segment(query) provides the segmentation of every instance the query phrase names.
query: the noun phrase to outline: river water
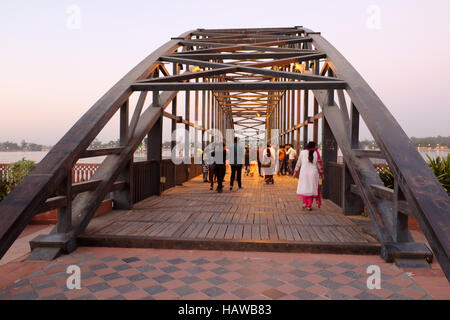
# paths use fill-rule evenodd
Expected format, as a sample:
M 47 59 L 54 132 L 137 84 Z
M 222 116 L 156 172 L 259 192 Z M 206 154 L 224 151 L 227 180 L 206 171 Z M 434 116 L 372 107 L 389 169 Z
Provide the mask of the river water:
M 40 162 L 44 158 L 47 153 L 47 151 L 28 152 L 18 151 L 16 152 L 0 152 L 0 164 L 6 164 L 13 163 L 22 159 L 30 160 L 36 162 Z M 99 156 L 101 157 L 96 157 L 80 159 L 77 163 L 100 163 L 104 160 L 106 156 Z M 146 156 L 144 152 L 136 152 L 134 156 L 135 156 L 135 161 L 141 160 L 145 160 Z M 164 148 L 163 153 L 163 158 L 170 158 L 170 150 L 165 150 Z

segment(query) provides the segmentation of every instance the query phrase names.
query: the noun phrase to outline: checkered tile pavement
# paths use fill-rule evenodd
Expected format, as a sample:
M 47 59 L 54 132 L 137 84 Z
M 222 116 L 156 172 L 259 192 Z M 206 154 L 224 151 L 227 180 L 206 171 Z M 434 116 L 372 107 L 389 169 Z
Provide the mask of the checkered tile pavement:
M 0 299 L 56 299 L 128 299 L 195 299 L 205 300 L 210 299 L 299 299 L 306 300 L 329 299 L 337 300 L 358 299 L 429 299 L 433 298 L 405 272 L 375 256 L 351 256 L 316 254 L 199 251 L 103 248 L 80 248 L 73 254 L 61 257 L 33 273 L 0 290 Z M 379 264 L 382 274 L 381 290 L 369 290 L 366 285 L 368 274 L 366 273 L 367 265 Z M 68 290 L 66 284 L 68 275 L 66 271 L 69 265 L 78 265 L 81 269 L 81 290 Z M 29 265 L 35 262 L 21 262 Z

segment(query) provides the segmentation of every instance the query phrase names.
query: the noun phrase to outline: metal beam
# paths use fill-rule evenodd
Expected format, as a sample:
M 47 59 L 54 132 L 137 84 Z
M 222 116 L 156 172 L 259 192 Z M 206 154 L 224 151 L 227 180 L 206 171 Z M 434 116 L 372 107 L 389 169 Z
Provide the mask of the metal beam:
M 152 91 L 156 90 L 163 91 L 202 90 L 227 91 L 234 91 L 245 92 L 251 90 L 259 91 L 286 90 L 320 90 L 341 89 L 345 89 L 347 85 L 342 81 L 308 81 L 306 82 L 249 82 L 245 83 L 239 82 L 225 82 L 203 83 L 136 83 L 131 86 L 131 89 L 135 91 Z

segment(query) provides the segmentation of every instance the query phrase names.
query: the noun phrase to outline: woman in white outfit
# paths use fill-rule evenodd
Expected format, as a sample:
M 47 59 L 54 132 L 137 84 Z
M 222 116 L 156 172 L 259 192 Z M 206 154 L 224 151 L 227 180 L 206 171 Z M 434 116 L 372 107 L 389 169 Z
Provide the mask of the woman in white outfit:
M 274 175 L 275 169 L 275 155 L 273 149 L 269 147 L 267 147 L 263 154 L 263 158 L 261 164 L 261 174 L 264 176 L 266 184 L 270 183 L 274 184 L 273 173 Z
M 315 198 L 319 209 L 321 205 L 321 196 L 320 191 L 319 178 L 323 178 L 323 170 L 322 161 L 319 152 L 317 151 L 315 142 L 309 142 L 306 149 L 300 152 L 297 163 L 295 167 L 294 176 L 300 170 L 297 191 L 297 195 L 302 197 L 303 204 L 303 208 L 311 211 L 312 204 Z

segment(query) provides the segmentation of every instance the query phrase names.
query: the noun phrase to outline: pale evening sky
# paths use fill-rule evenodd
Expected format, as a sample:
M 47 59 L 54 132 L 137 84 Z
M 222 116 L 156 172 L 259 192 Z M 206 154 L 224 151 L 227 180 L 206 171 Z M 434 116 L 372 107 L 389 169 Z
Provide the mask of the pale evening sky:
M 448 97 L 450 86 L 450 18 L 450 0 L 421 1 L 417 0 L 399 1 L 326 1 L 241 1 L 141 1 L 135 0 L 121 1 L 43 0 L 39 1 L 1 0 L 0 5 L 0 141 L 8 140 L 18 142 L 22 140 L 44 144 L 55 144 L 64 134 L 104 93 L 141 60 L 172 37 L 196 28 L 222 28 L 292 26 L 301 25 L 320 32 L 349 60 L 376 92 L 409 136 L 450 135 L 450 103 Z M 69 16 L 67 9 L 73 4 L 80 9 L 80 29 L 67 28 Z M 104 141 L 117 138 L 118 129 L 115 121 L 101 133 L 99 138 Z M 373 13 L 379 10 L 379 25 L 373 23 Z

